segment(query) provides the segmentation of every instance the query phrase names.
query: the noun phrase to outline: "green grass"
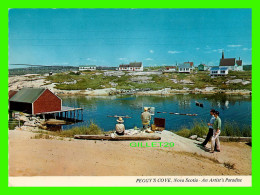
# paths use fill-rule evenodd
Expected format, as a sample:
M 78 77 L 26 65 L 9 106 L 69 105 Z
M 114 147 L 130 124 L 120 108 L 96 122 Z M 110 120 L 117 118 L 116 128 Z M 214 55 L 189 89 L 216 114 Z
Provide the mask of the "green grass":
M 74 135 L 98 135 L 103 133 L 103 132 L 100 127 L 99 128 L 96 124 L 92 123 L 88 126 L 75 127 L 71 129 L 58 132 L 53 132 L 54 134 L 55 135 L 63 137 L 74 137 Z
M 119 77 L 115 76 L 111 76 L 95 75 L 95 73 L 102 71 L 85 71 L 80 73 L 71 72 L 65 73 L 60 73 L 50 76 L 48 76 L 45 78 L 53 83 L 57 83 L 56 86 L 57 89 L 70 90 L 85 90 L 89 88 L 94 89 L 99 89 L 112 87 L 108 82 L 113 82 L 119 84 L 115 87 L 118 89 L 125 89 L 127 90 L 136 88 L 141 89 L 149 88 L 152 90 L 158 90 L 166 88 L 179 89 L 187 88 L 192 89 L 198 88 L 202 89 L 206 87 L 215 87 L 216 89 L 229 90 L 251 90 L 252 87 L 251 84 L 244 85 L 240 83 L 227 84 L 227 80 L 239 79 L 251 81 L 251 71 L 230 71 L 229 75 L 220 77 L 211 78 L 208 71 L 200 71 L 195 74 L 175 73 L 167 73 L 160 75 L 151 75 L 153 83 L 137 83 L 131 81 L 131 76 L 129 76 L 127 72 L 123 76 Z M 180 84 L 179 82 L 185 79 L 191 80 L 195 84 L 191 85 L 185 84 Z M 73 84 L 66 84 L 63 82 L 70 82 L 75 81 L 76 79 L 77 83 Z M 174 83 L 169 79 L 176 79 L 178 83 Z M 160 67 L 154 67 L 155 69 Z
M 226 122 L 224 125 L 223 129 L 221 131 L 221 136 L 243 137 L 250 137 L 252 136 L 251 131 L 251 126 L 247 125 L 244 125 L 240 126 L 235 122 Z M 202 137 L 208 133 L 208 127 L 205 122 L 200 121 L 202 122 L 195 121 L 190 129 L 184 127 L 177 131 L 178 132 L 173 132 L 180 136 L 188 138 L 189 137 L 192 135 L 198 135 L 198 137 Z

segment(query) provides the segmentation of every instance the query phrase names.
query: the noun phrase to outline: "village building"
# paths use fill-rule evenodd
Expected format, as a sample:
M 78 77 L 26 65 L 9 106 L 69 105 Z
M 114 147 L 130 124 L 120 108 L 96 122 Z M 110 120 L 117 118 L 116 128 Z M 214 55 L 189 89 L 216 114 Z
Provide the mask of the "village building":
M 238 71 L 243 71 L 243 70 L 242 59 L 241 61 L 239 56 L 239 60 L 236 60 L 236 58 L 225 58 L 224 55 L 224 51 L 222 51 L 222 58 L 220 60 L 219 66 L 221 67 L 225 67 L 229 69 L 229 70 Z
M 212 67 L 210 70 L 210 75 L 213 76 L 224 76 L 228 74 L 229 69 L 226 67 Z
M 96 65 L 80 65 L 79 67 L 79 71 L 87 71 L 85 70 L 95 71 L 96 69 Z
M 201 64 L 199 65 L 198 66 L 198 71 L 204 71 L 208 70 L 208 68 L 205 64 Z
M 123 64 L 119 65 L 119 71 L 143 71 L 143 67 L 142 62 L 132 62 L 128 64 Z
M 189 62 L 185 62 L 183 63 L 178 65 L 178 72 L 181 73 L 191 73 L 192 69 L 191 63 Z
M 118 70 L 118 67 L 102 66 L 98 66 L 97 65 L 96 70 L 108 71 L 109 70 L 114 71 Z
M 9 110 L 14 111 L 18 111 L 34 115 L 38 113 L 57 111 L 61 111 L 62 107 L 62 100 L 48 89 L 40 88 L 24 88 L 16 92 L 9 92 Z
M 163 72 L 176 72 L 177 71 L 177 67 L 175 66 L 165 66 L 165 70 L 164 68 Z
M 194 71 L 194 64 L 195 63 L 191 62 L 187 61 L 189 62 L 184 62 L 185 64 L 189 64 L 192 71 L 193 69 Z

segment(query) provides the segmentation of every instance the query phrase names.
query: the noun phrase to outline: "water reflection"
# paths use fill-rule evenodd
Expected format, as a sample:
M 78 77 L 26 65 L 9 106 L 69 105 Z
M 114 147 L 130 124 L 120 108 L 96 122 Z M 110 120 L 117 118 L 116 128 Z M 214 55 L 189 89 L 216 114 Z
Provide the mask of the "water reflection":
M 235 121 L 241 124 L 251 124 L 251 96 L 231 95 L 220 94 L 216 95 L 192 94 L 183 95 L 179 94 L 178 95 L 168 96 L 105 96 L 101 97 L 81 96 L 77 96 L 63 97 L 63 105 L 67 106 L 84 108 L 83 117 L 85 122 L 78 124 L 74 124 L 74 126 L 84 125 L 91 120 L 96 123 L 105 130 L 113 130 L 116 122 L 112 118 L 106 117 L 109 115 L 127 115 L 133 118 L 125 120 L 125 124 L 126 128 L 132 128 L 135 126 L 141 127 L 140 115 L 144 106 L 155 107 L 155 112 L 174 112 L 183 113 L 198 114 L 198 116 L 190 117 L 192 116 L 182 116 L 159 113 L 156 113 L 154 117 L 161 117 L 166 119 L 166 129 L 178 129 L 182 126 L 190 127 L 194 120 L 208 120 L 209 116 L 209 110 L 212 108 L 219 110 L 223 122 L 228 121 Z M 199 107 L 195 105 L 195 101 L 203 103 L 204 107 Z M 64 126 L 64 130 L 72 127 L 72 124 L 68 126 Z

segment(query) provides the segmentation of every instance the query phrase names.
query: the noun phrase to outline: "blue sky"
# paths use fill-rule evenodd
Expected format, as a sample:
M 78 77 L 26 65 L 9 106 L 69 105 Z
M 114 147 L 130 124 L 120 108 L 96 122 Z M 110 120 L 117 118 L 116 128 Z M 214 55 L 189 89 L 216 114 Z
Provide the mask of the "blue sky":
M 93 64 L 105 66 L 117 66 L 122 63 L 128 63 L 134 61 L 142 61 L 144 66 L 171 65 L 187 61 L 192 61 L 197 65 L 201 63 L 205 63 L 209 65 L 218 65 L 222 50 L 225 50 L 225 57 L 241 57 L 243 64 L 251 64 L 251 50 L 252 45 L 251 38 L 251 9 L 9 9 L 9 64 L 31 64 L 54 65 L 68 65 L 77 66 L 83 64 Z

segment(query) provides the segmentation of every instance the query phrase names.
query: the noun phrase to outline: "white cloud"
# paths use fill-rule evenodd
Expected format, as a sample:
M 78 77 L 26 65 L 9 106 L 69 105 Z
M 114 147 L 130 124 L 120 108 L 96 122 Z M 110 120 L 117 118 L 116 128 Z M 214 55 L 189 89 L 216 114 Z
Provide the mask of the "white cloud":
M 127 60 L 127 58 L 117 58 L 120 60 Z
M 252 50 L 252 48 L 243 48 L 244 51 Z
M 241 47 L 243 45 L 227 45 L 227 47 Z
M 94 62 L 98 61 L 97 60 L 92 58 L 87 58 L 86 60 Z
M 148 52 L 153 53 L 154 53 L 154 50 L 151 50 Z
M 181 51 L 168 51 L 168 53 L 173 54 L 181 53 Z
M 196 50 L 200 50 L 200 48 L 196 48 Z
M 150 58 L 146 58 L 145 60 L 146 60 L 150 61 L 154 59 Z

